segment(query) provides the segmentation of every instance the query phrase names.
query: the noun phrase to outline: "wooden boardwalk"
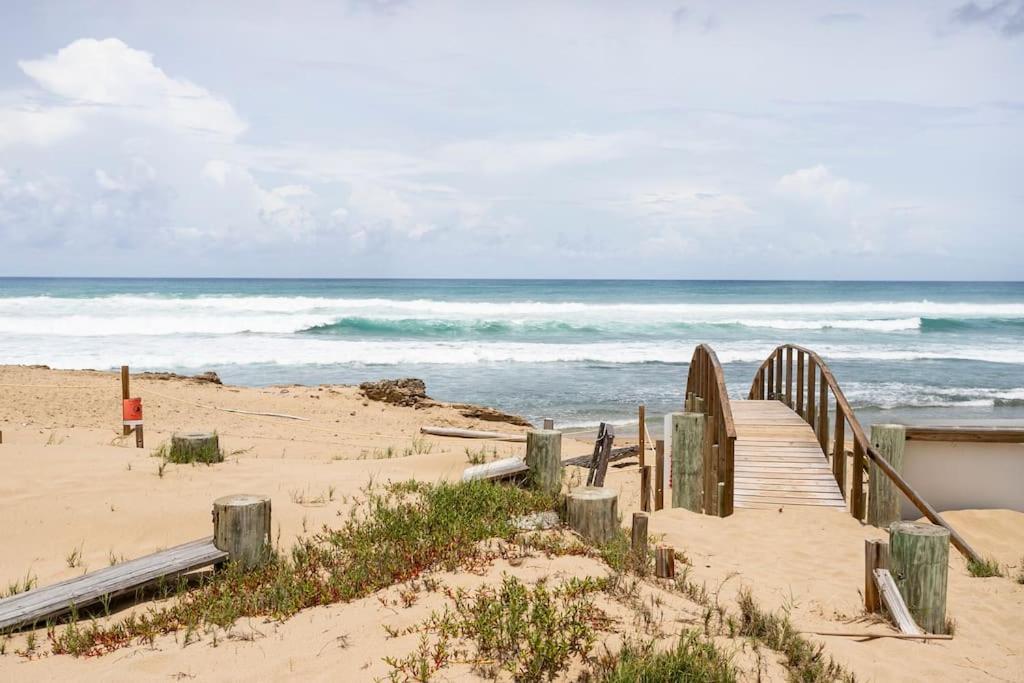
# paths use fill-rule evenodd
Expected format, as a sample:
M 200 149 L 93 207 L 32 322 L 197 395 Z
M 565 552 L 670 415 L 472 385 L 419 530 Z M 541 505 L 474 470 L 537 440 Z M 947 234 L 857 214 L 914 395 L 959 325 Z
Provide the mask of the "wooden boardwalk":
M 734 502 L 735 508 L 775 508 L 788 505 L 814 506 L 844 509 L 845 503 L 833 473 L 811 426 L 795 412 L 778 400 L 731 400 L 731 408 L 736 431 Z
M 212 538 L 205 538 L 106 568 L 52 585 L 36 589 L 0 600 L 0 630 L 38 624 L 68 612 L 73 606 L 81 607 L 140 588 L 166 578 L 174 577 L 205 566 L 225 561 L 228 553 L 215 548 Z

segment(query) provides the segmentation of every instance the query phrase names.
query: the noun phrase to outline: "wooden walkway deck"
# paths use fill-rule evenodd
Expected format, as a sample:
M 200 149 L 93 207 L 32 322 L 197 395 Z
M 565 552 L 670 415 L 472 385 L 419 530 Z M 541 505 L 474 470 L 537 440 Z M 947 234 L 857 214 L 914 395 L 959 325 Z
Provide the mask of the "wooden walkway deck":
M 148 585 L 165 578 L 177 576 L 227 559 L 227 553 L 216 548 L 212 538 L 205 538 L 106 568 L 52 585 L 36 589 L 0 600 L 0 629 L 17 628 L 35 623 L 41 624 L 47 619 L 59 616 L 70 611 L 72 605 L 80 607 Z
M 810 425 L 782 402 L 775 400 L 732 400 L 731 406 L 736 432 L 734 502 L 735 508 L 775 508 L 788 505 L 815 506 L 845 509 L 845 503 L 827 460 Z

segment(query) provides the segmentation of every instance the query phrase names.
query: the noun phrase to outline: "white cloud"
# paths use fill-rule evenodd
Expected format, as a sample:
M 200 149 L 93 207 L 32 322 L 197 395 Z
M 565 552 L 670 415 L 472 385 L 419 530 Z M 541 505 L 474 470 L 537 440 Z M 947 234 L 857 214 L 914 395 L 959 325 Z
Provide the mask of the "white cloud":
M 81 131 L 84 127 L 78 112 L 68 108 L 39 106 L 23 98 L 18 101 L 7 104 L 0 102 L 0 149 L 13 144 L 26 144 L 38 146 L 48 146 L 65 139 Z
M 114 37 L 104 40 L 78 39 L 56 53 L 37 60 L 22 60 L 17 63 L 22 71 L 49 93 L 64 98 L 82 114 L 97 109 L 112 111 L 120 115 L 154 124 L 234 138 L 244 132 L 246 125 L 226 100 L 187 80 L 171 77 L 154 64 L 150 53 L 134 49 Z M 49 117 L 53 126 L 54 113 L 50 110 L 43 118 Z
M 833 174 L 827 166 L 819 164 L 815 166 L 798 170 L 781 177 L 776 184 L 776 191 L 782 195 L 805 201 L 820 203 L 830 208 L 840 208 L 852 199 L 864 193 L 865 189 L 862 185 Z
M 738 195 L 709 188 L 675 184 L 662 185 L 634 192 L 627 205 L 636 213 L 653 218 L 675 220 L 707 221 L 736 218 L 754 213 L 744 198 Z
M 545 139 L 523 140 L 472 140 L 445 145 L 439 152 L 439 158 L 450 165 L 472 171 L 478 170 L 487 173 L 515 173 L 566 165 L 592 163 L 610 160 L 626 155 L 635 147 L 648 139 L 644 134 L 628 133 L 596 134 L 574 133 Z

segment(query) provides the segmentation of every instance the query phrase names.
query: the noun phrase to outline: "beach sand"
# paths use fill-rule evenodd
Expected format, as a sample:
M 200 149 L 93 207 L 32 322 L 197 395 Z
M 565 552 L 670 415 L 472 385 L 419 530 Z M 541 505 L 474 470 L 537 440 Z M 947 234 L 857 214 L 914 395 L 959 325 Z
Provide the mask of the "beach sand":
M 134 449 L 134 438 L 120 435 L 120 383 L 113 373 L 0 366 L 0 520 L 0 588 L 31 574 L 43 585 L 209 534 L 211 501 L 220 496 L 244 491 L 272 496 L 274 536 L 281 547 L 338 519 L 368 480 L 456 480 L 468 464 L 466 450 L 486 447 L 499 457 L 522 454 L 523 444 L 419 437 L 419 426 L 430 424 L 520 433 L 526 428 L 465 418 L 453 407 L 406 408 L 365 400 L 356 388 L 338 386 L 242 388 L 175 380 L 132 379 L 132 394 L 144 398 L 146 449 Z M 215 639 L 207 635 L 184 647 L 180 635 L 159 636 L 153 646 L 132 646 L 102 657 L 43 656 L 31 659 L 13 653 L 26 636 L 16 635 L 0 661 L 0 680 L 285 680 L 371 680 L 389 674 L 383 656 L 403 656 L 417 646 L 415 633 L 390 639 L 382 626 L 401 628 L 421 621 L 447 603 L 443 593 L 424 593 L 412 607 L 398 607 L 397 587 L 357 601 L 306 610 L 279 624 L 256 618 L 237 624 L 230 637 Z M 653 514 L 650 529 L 689 557 L 691 577 L 714 591 L 725 608 L 734 611 L 737 592 L 747 586 L 764 608 L 787 613 L 799 629 L 856 632 L 892 630 L 862 610 L 863 540 L 886 536 L 839 511 L 790 507 L 781 510 L 739 510 L 727 520 L 668 509 Z M 1024 681 L 1024 586 L 1013 581 L 1024 554 L 1024 513 L 1003 510 L 949 512 L 946 517 L 974 546 L 1010 568 L 1010 578 L 970 578 L 960 555 L 951 549 L 948 613 L 957 623 L 954 640 L 923 642 L 810 636 L 861 680 Z M 526 580 L 607 574 L 607 567 L 592 557 L 548 557 L 535 552 L 514 564 L 499 558 L 481 573 L 439 573 L 443 585 L 469 587 L 498 583 L 505 572 Z M 219 465 L 162 465 L 151 453 L 176 430 L 217 430 L 228 459 Z M 647 581 L 642 594 L 660 596 L 666 630 L 673 633 L 700 623 L 700 609 L 682 596 L 664 591 Z M 785 680 L 786 672 L 772 652 L 760 660 L 745 641 L 723 639 L 748 679 Z M 619 490 L 623 520 L 640 507 L 636 467 L 612 468 L 606 485 Z M 604 604 L 617 623 L 603 638 L 611 648 L 638 628 L 620 604 Z M 308 417 L 309 422 L 224 412 L 210 406 Z M 443 671 L 438 679 L 473 680 L 471 668 L 463 664 Z M 562 455 L 587 454 L 591 444 L 566 438 Z M 81 561 L 69 568 L 68 557 L 78 552 Z

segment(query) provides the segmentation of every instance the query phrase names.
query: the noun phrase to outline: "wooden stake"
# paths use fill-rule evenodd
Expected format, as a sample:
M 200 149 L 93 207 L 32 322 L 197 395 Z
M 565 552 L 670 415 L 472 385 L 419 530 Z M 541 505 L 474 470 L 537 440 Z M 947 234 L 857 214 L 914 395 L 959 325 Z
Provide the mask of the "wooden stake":
M 656 578 L 674 579 L 675 575 L 674 560 L 674 550 L 671 546 L 660 544 L 656 547 Z
M 562 482 L 561 445 L 562 433 L 555 430 L 536 430 L 527 432 L 525 463 L 529 469 L 531 486 L 545 493 L 557 494 L 561 490 Z
M 214 544 L 219 549 L 227 552 L 229 561 L 237 562 L 245 569 L 251 569 L 260 565 L 269 557 L 270 551 L 271 515 L 271 501 L 268 496 L 241 494 L 218 498 L 213 505 Z
M 867 515 L 867 522 L 876 527 L 887 528 L 894 522 L 902 519 L 900 508 L 900 497 L 892 480 L 880 471 L 877 464 L 872 461 L 868 463 L 869 475 L 869 489 Z M 877 424 L 871 426 L 871 441 L 876 451 L 898 472 L 902 473 L 902 468 L 905 440 L 905 426 L 895 424 Z
M 568 494 L 566 501 L 567 518 L 569 526 L 590 542 L 600 545 L 612 539 L 618 529 L 617 494 L 609 489 L 588 486 L 579 488 Z
M 633 552 L 642 562 L 646 563 L 648 550 L 648 536 L 649 514 L 645 512 L 635 512 L 632 517 L 631 540 L 631 548 Z
M 722 517 L 726 517 L 726 507 L 725 484 L 724 482 L 718 482 L 717 487 L 717 516 Z
M 874 573 L 878 591 L 881 601 L 885 606 L 887 612 L 902 633 L 907 634 L 919 635 L 923 633 L 920 627 L 915 621 L 895 583 L 893 576 L 888 569 L 876 569 Z
M 144 446 L 143 425 L 139 424 L 134 427 L 135 434 L 136 448 L 143 448 Z
M 131 398 L 130 393 L 130 388 L 129 365 L 121 365 L 121 377 L 122 399 L 125 400 Z M 126 436 L 131 433 L 131 427 L 127 425 L 123 425 L 123 435 Z
M 945 633 L 946 604 L 950 532 L 946 528 L 930 524 L 911 522 L 894 522 L 890 528 L 890 568 L 900 592 L 916 622 L 926 631 L 932 633 Z
M 545 418 L 543 421 L 543 430 L 554 430 L 554 420 L 550 418 Z
M 664 508 L 664 491 L 665 477 L 664 454 L 664 440 L 655 440 L 654 504 L 656 511 Z
M 638 465 L 642 472 L 645 465 L 645 407 L 644 403 L 638 406 L 638 445 L 639 461 Z
M 701 512 L 703 505 L 703 463 L 705 416 L 701 413 L 674 413 L 671 420 L 672 430 L 672 506 L 685 508 L 694 512 Z
M 651 501 L 652 493 L 651 488 L 652 466 L 646 465 L 641 470 L 641 485 L 640 498 L 641 510 L 648 513 L 651 509 Z
M 889 569 L 889 552 L 888 543 L 883 541 L 865 540 L 865 565 L 864 592 L 865 610 L 870 613 L 877 613 L 880 609 L 881 605 L 874 574 L 875 569 Z

